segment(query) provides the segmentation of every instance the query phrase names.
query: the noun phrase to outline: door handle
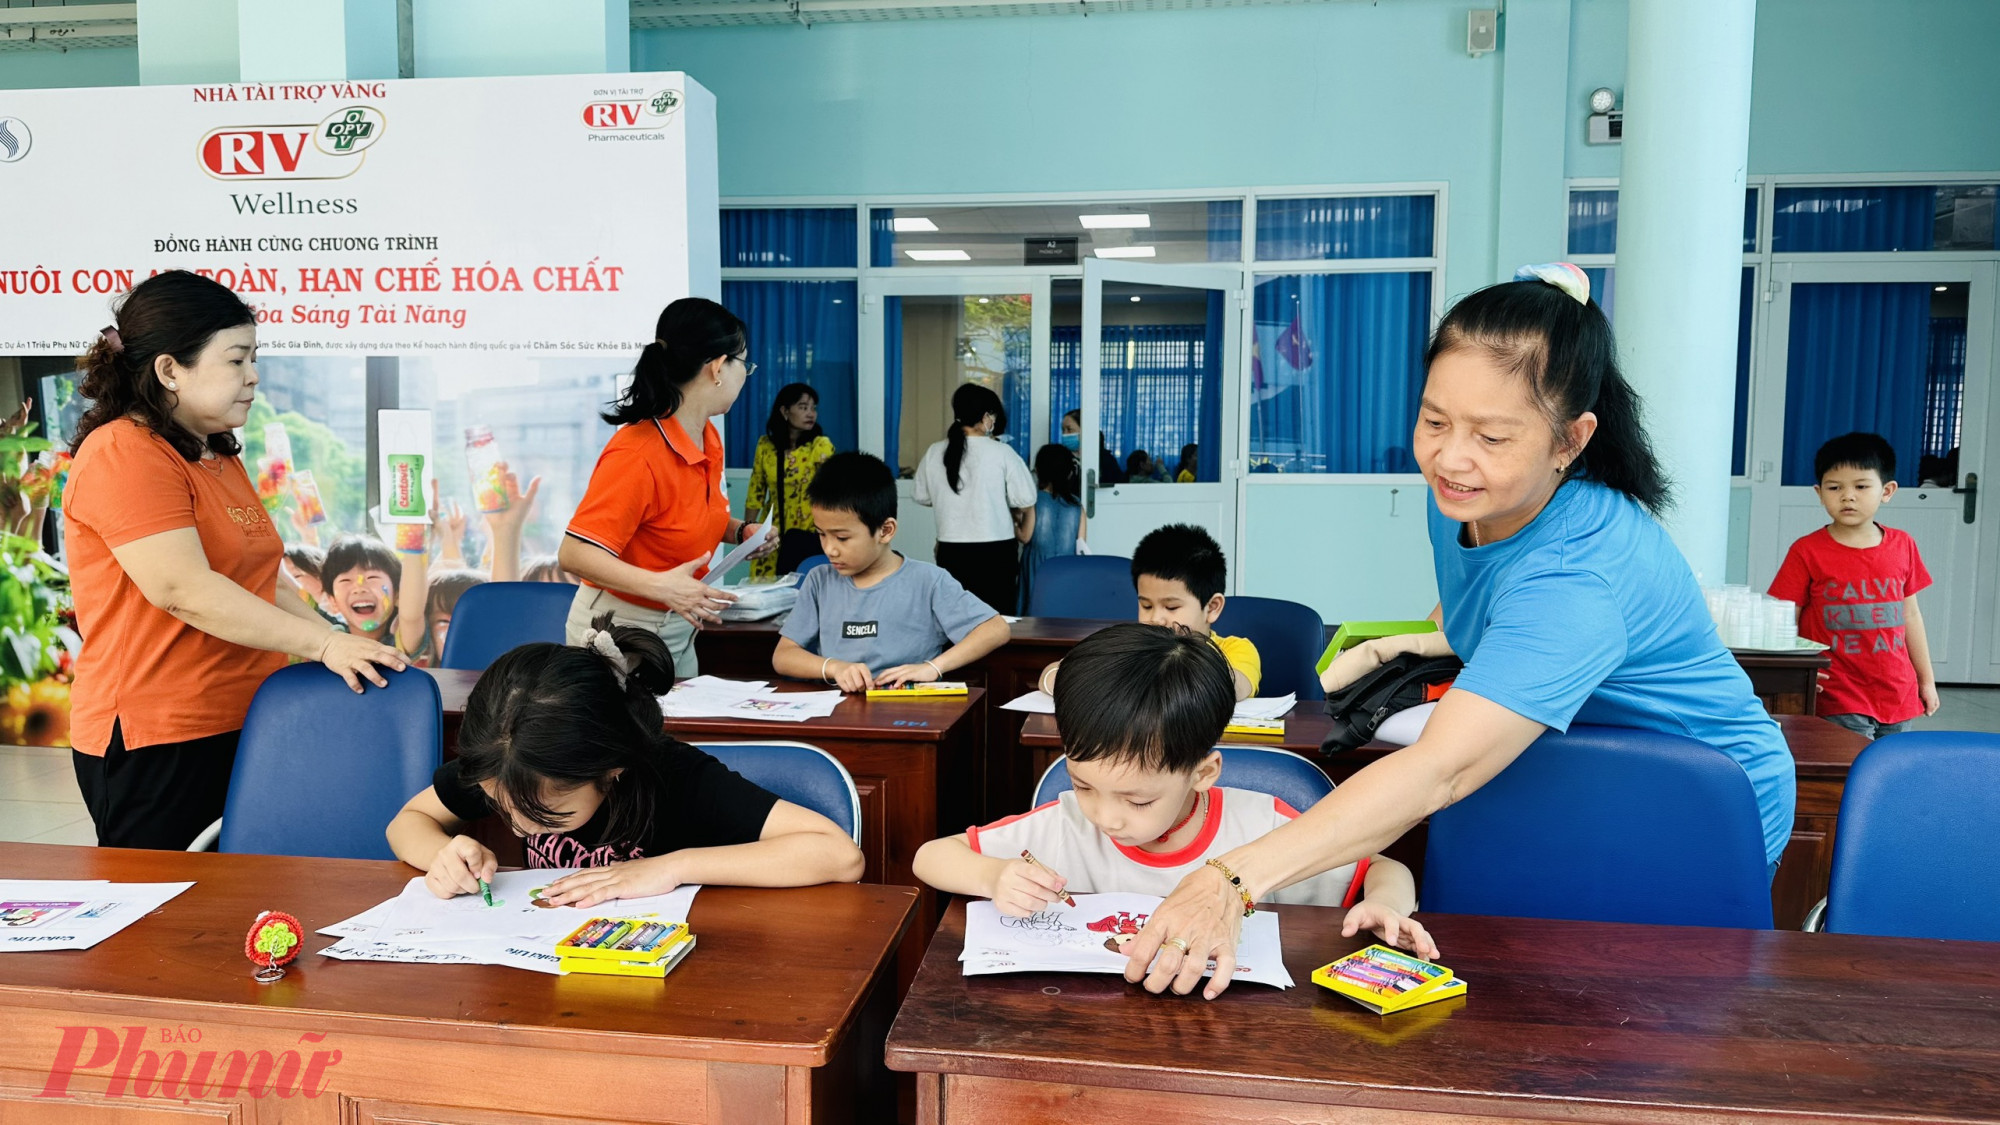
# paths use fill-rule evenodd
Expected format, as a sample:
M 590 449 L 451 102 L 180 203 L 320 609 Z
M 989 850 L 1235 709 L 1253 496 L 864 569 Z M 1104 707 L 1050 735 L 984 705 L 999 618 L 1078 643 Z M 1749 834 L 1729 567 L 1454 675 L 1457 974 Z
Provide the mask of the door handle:
M 1098 486 L 1098 471 L 1094 469 L 1086 470 L 1085 479 L 1085 513 L 1087 518 L 1095 518 L 1095 499 Z
M 1962 519 L 1965 524 L 1975 523 L 1978 488 L 1978 473 L 1970 471 L 1963 476 L 1964 487 L 1953 487 L 1953 494 L 1960 494 L 1965 496 Z

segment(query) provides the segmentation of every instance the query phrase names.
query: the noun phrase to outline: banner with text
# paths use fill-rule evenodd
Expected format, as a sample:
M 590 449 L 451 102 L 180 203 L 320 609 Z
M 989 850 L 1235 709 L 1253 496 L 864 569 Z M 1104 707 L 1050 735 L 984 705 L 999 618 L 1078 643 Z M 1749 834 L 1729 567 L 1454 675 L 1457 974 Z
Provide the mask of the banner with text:
M 680 72 L 616 75 L 0 91 L 0 354 L 77 354 L 110 319 L 109 305 L 136 282 L 171 267 L 193 270 L 227 284 L 257 308 L 261 350 L 293 354 L 501 351 L 529 355 L 630 353 L 647 341 L 660 308 L 682 295 L 719 296 L 714 100 Z

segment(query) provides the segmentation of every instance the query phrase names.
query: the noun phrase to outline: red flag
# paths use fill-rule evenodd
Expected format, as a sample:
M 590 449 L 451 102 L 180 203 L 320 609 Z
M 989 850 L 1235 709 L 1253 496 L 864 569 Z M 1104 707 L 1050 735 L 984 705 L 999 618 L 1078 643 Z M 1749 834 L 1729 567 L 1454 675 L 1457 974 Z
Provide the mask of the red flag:
M 1315 359 L 1310 340 L 1306 338 L 1300 313 L 1295 309 L 1294 316 L 1286 330 L 1278 339 L 1275 346 L 1281 358 L 1294 369 L 1302 371 L 1311 367 Z

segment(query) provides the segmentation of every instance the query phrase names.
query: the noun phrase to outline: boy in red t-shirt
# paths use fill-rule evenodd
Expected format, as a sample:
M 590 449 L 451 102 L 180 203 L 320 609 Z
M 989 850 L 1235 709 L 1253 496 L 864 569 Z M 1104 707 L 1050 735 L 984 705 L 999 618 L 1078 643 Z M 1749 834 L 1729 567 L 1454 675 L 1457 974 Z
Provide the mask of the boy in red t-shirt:
M 1915 595 L 1932 583 L 1914 541 L 1907 533 L 1875 523 L 1876 511 L 1896 493 L 1894 450 L 1881 435 L 1853 432 L 1826 442 L 1815 455 L 1816 490 L 1833 523 L 1794 542 L 1768 591 L 1771 596 L 1798 604 L 1800 635 L 1830 645 L 1831 667 L 1818 708 L 1824 718 L 1872 738 L 1905 730 L 1911 718 L 1936 713 L 1939 701 L 1923 623 Z

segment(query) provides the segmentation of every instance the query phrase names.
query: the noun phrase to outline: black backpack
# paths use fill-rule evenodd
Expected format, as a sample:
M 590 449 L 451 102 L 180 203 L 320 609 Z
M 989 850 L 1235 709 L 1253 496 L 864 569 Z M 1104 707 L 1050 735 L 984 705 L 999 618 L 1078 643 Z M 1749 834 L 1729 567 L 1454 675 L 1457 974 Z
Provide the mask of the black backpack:
M 1327 698 L 1325 708 L 1332 725 L 1320 749 L 1327 754 L 1358 748 L 1372 740 L 1381 723 L 1397 712 L 1427 702 L 1429 689 L 1452 681 L 1464 665 L 1456 655 L 1429 657 L 1414 653 L 1402 653 Z

